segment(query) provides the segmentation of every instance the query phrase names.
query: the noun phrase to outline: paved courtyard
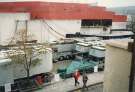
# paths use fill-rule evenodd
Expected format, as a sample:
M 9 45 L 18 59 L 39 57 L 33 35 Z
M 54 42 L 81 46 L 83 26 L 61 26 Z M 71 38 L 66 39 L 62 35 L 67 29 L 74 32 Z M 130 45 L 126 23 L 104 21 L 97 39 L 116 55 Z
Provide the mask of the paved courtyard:
M 88 90 L 84 89 L 86 90 L 81 89 L 73 91 L 70 92 L 103 92 L 103 84 L 96 84 L 98 85 L 90 86 L 89 85 Z
M 70 78 L 65 80 L 61 80 L 58 82 L 50 84 L 52 85 L 45 86 L 41 89 L 34 91 L 35 92 L 82 92 L 79 90 L 75 90 L 76 89 L 82 88 L 82 84 L 83 86 L 81 79 L 81 77 L 79 81 L 80 81 L 80 85 L 76 87 L 74 85 L 74 79 L 72 78 Z M 93 85 L 94 84 L 103 82 L 104 74 L 103 72 L 100 72 L 96 73 L 88 74 L 88 79 L 89 77 L 88 84 L 89 85 Z M 96 85 L 98 86 L 93 86 L 89 87 L 89 88 L 90 92 L 102 92 L 102 87 L 103 89 L 102 85 Z M 76 91 L 70 91 L 73 90 L 74 90 Z M 85 91 L 88 92 L 89 92 L 89 91 Z

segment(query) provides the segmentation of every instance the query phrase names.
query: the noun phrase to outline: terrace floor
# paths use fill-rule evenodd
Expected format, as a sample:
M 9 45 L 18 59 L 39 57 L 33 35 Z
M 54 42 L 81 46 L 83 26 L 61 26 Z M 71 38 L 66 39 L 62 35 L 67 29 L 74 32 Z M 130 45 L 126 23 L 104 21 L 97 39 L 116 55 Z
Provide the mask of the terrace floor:
M 57 82 L 52 83 L 51 85 L 45 86 L 41 89 L 39 89 L 33 92 L 74 92 L 78 91 L 76 92 L 81 92 L 82 84 L 83 86 L 82 81 L 82 77 L 80 77 L 80 78 L 79 82 L 80 80 L 80 85 L 75 87 L 74 84 L 74 80 L 73 78 L 69 78 L 64 80 L 61 80 Z M 89 90 L 87 91 L 82 91 L 85 92 L 90 92 L 88 91 L 93 92 L 103 92 L 103 88 L 102 81 L 103 83 L 104 73 L 102 72 L 97 72 L 99 73 L 94 73 L 88 74 L 88 80 L 89 78 L 87 85 L 89 86 Z

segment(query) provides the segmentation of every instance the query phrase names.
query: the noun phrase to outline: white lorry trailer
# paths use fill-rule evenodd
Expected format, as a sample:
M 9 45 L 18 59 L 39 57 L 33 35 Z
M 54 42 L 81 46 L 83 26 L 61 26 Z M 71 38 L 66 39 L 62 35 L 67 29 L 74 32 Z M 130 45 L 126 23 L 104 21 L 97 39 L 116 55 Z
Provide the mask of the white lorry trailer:
M 75 49 L 78 54 L 76 54 L 76 59 L 79 59 L 89 61 L 97 62 L 97 65 L 99 69 L 103 69 L 104 67 L 105 52 L 105 44 L 101 41 L 91 41 L 89 42 L 84 42 L 78 43 L 76 44 L 76 48 Z
M 59 61 L 68 60 L 75 58 L 74 57 L 74 52 L 76 41 L 72 40 L 66 40 L 57 42 L 51 44 L 53 52 L 53 62 L 55 63 Z

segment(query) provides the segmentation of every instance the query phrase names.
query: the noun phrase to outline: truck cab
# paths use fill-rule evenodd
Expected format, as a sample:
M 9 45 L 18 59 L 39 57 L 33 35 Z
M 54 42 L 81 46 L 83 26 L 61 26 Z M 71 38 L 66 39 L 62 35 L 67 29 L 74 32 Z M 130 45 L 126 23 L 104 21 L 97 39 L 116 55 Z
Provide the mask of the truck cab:
M 97 46 L 92 46 L 90 50 L 89 51 L 89 59 L 93 61 L 93 62 L 97 62 L 98 69 L 100 70 L 104 69 L 105 53 L 105 47 Z
M 75 50 L 77 54 L 76 55 L 76 59 L 83 59 L 88 57 L 88 54 L 90 49 L 92 45 L 87 43 L 80 42 L 76 44 L 75 49 Z

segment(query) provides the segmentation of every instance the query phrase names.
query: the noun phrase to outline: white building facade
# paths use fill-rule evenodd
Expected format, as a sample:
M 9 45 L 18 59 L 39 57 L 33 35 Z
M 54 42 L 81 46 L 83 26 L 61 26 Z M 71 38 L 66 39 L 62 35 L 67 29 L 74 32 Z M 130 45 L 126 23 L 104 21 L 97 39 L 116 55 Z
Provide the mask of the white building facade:
M 0 3 L 0 22 L 1 20 L 0 24 L 0 45 L 8 45 L 11 39 L 16 40 L 17 40 L 17 33 L 22 30 L 26 30 L 27 25 L 27 29 L 28 35 L 31 35 L 31 38 L 38 41 L 38 43 L 42 43 L 54 41 L 66 37 L 66 34 L 74 34 L 78 32 L 82 34 L 92 35 L 99 34 L 108 34 L 110 33 L 110 29 L 126 29 L 126 16 L 122 15 L 115 15 L 115 13 L 111 13 L 106 10 L 105 7 L 95 6 L 91 6 L 87 4 L 58 3 L 37 2 L 36 2 L 11 2 L 7 3 Z M 84 22 L 83 24 L 83 20 L 89 21 L 88 24 Z M 99 22 L 103 22 L 101 23 L 99 25 Z M 94 24 L 92 26 L 91 22 L 92 23 Z M 26 26 L 26 22 L 27 20 L 27 24 Z M 104 32 L 104 28 L 106 28 L 105 30 Z M 5 5 L 8 4 L 8 6 Z M 86 26 L 83 25 L 87 24 L 86 25 Z M 110 25 L 107 24 L 109 23 Z

